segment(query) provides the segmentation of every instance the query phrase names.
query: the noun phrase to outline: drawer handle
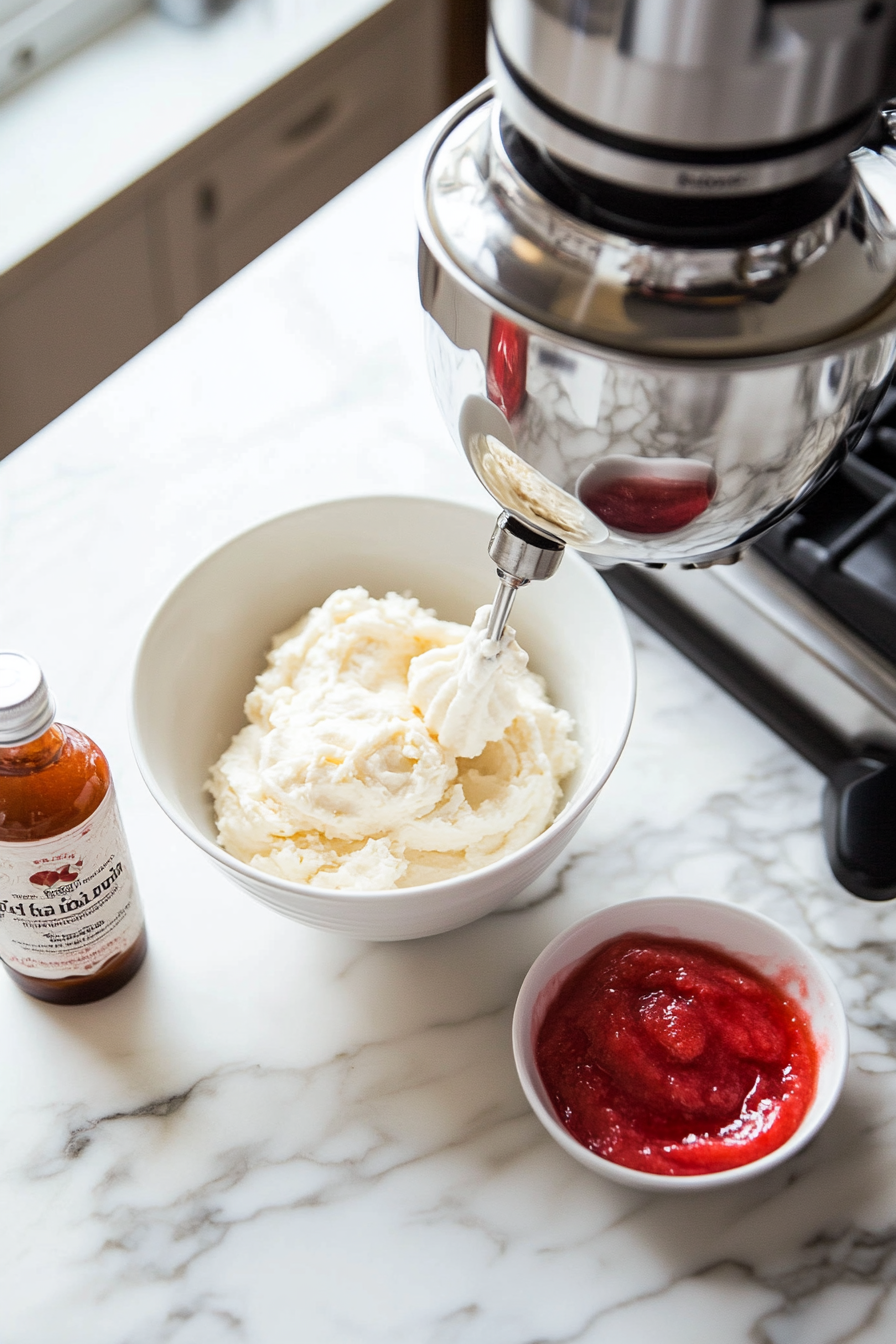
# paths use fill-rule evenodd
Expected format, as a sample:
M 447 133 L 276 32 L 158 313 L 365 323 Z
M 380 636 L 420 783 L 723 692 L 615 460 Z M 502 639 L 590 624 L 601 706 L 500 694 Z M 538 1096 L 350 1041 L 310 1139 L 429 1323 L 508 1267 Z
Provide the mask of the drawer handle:
M 281 134 L 281 143 L 289 147 L 294 147 L 322 130 L 334 119 L 337 109 L 337 102 L 331 98 L 327 98 L 308 113 L 293 124 Z
M 208 222 L 213 221 L 218 212 L 219 203 L 217 190 L 213 182 L 206 181 L 200 184 L 197 190 L 196 203 L 197 214 L 201 221 Z

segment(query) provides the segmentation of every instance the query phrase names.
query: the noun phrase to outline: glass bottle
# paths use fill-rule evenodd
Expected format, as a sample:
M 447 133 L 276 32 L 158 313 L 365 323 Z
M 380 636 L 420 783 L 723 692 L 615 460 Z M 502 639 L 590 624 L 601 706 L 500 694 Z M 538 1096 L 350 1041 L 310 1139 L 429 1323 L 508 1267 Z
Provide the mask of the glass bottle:
M 0 959 L 15 982 L 32 996 L 57 1004 L 87 1003 L 107 996 L 127 984 L 142 964 L 147 946 L 142 909 L 105 755 L 89 737 L 55 720 L 55 705 L 38 664 L 25 654 L 0 651 Z

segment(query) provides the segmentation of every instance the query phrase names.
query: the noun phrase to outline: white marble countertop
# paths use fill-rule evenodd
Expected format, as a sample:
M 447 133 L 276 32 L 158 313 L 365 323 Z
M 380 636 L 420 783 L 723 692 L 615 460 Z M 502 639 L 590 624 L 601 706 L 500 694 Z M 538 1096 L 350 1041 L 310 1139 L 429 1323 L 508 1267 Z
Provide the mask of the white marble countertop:
M 895 908 L 867 906 L 840 891 L 826 870 L 818 828 L 821 778 L 637 622 L 640 685 L 635 725 L 623 759 L 564 861 L 511 909 L 451 934 L 415 943 L 367 946 L 291 924 L 232 887 L 161 814 L 140 782 L 125 734 L 129 669 L 149 614 L 184 568 L 236 531 L 289 508 L 349 492 L 396 491 L 475 499 L 480 491 L 440 424 L 424 370 L 414 273 L 413 183 L 419 144 L 395 155 L 223 288 L 0 467 L 0 611 L 4 643 L 30 650 L 43 662 L 65 717 L 98 738 L 112 760 L 148 914 L 151 954 L 139 977 L 111 1000 L 80 1008 L 54 1008 L 27 998 L 0 974 L 0 1294 L 3 1344 L 231 1344 L 537 1344 L 888 1344 L 896 1335 L 896 1056 Z M 512 1067 L 509 1018 L 522 975 L 549 938 L 587 911 L 620 899 L 664 892 L 707 894 L 767 912 L 818 949 L 838 981 L 851 1019 L 854 1057 L 844 1099 L 820 1137 L 795 1160 L 758 1181 L 701 1197 L 647 1197 L 588 1174 L 549 1139 L 527 1108 Z
M 184 28 L 147 8 L 0 101 L 0 180 L 6 208 L 0 211 L 0 273 L 6 271 L 130 185 L 386 4 L 386 0 L 236 0 L 234 7 L 203 28 Z

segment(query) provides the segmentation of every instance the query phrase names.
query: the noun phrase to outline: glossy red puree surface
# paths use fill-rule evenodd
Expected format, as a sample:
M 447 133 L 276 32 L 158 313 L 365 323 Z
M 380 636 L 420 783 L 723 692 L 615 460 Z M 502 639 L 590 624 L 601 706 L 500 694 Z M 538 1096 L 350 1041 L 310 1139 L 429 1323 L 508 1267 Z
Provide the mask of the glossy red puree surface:
M 578 1141 L 603 1158 L 631 1168 L 669 1175 L 699 1175 L 740 1166 L 777 1149 L 798 1127 L 814 1096 L 818 1059 L 806 1016 L 769 981 L 744 965 L 698 942 L 631 935 L 603 944 L 566 980 L 548 1010 L 535 1042 L 537 1066 L 561 1122 Z

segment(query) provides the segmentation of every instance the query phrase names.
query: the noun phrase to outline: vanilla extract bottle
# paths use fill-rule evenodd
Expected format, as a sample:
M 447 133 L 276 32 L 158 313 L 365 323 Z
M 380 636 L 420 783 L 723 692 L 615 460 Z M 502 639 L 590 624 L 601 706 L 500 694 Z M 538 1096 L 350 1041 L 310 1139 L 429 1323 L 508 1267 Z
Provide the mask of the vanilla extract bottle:
M 32 658 L 18 652 L 0 652 L 0 958 L 15 983 L 30 995 L 57 1004 L 84 1004 L 113 994 L 133 977 L 145 958 L 147 943 L 141 905 L 105 755 L 89 737 L 55 720 L 55 706 L 40 668 Z

